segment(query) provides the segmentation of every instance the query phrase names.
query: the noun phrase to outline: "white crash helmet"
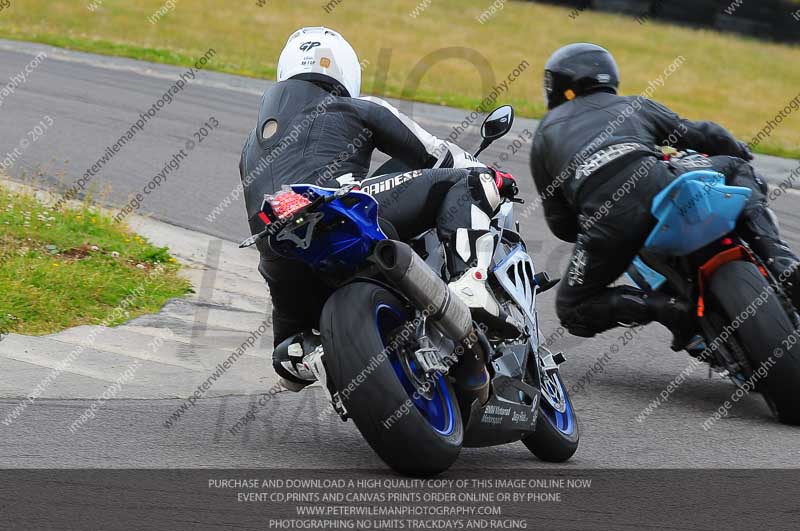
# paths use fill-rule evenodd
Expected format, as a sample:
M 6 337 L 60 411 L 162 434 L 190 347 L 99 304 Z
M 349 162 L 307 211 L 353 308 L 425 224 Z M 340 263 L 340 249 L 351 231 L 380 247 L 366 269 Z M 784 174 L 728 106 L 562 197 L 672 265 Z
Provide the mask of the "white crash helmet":
M 323 27 L 307 27 L 298 30 L 290 36 L 279 58 L 277 78 L 279 82 L 292 78 L 330 83 L 342 87 L 347 93 L 346 95 L 354 98 L 360 96 L 361 70 L 357 54 L 349 43 L 336 31 Z

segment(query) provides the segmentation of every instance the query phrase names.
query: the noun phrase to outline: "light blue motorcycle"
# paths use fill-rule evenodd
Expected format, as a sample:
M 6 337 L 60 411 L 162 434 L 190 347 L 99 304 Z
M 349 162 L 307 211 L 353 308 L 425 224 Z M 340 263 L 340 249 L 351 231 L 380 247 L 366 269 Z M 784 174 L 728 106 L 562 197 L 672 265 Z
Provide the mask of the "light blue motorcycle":
M 727 186 L 723 175 L 712 171 L 695 171 L 680 176 L 655 198 L 652 211 L 658 223 L 627 275 L 642 289 L 661 291 L 696 303 L 696 339 L 688 349 L 690 354 L 705 362 L 744 389 L 760 392 L 780 421 L 789 424 L 800 424 L 800 347 L 795 348 L 800 318 L 789 297 L 782 287 L 781 279 L 775 278 L 736 232 L 736 225 L 752 192 L 747 188 Z

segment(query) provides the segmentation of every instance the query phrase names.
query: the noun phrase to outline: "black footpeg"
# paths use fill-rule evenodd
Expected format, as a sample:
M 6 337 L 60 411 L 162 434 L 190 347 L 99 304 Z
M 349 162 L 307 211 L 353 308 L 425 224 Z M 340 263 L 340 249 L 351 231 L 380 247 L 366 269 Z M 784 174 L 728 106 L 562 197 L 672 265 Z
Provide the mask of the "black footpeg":
M 561 279 L 559 278 L 551 279 L 547 272 L 539 272 L 534 277 L 534 282 L 538 288 L 538 293 L 543 293 L 549 290 L 558 285 Z

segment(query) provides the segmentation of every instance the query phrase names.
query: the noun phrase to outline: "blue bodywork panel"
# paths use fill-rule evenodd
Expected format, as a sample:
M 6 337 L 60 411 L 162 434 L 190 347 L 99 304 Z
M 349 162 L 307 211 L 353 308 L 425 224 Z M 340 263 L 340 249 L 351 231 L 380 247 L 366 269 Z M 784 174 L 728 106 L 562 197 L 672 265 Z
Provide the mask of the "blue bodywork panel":
M 653 203 L 652 212 L 658 223 L 646 242 L 645 247 L 658 253 L 673 256 L 685 256 L 732 232 L 752 192 L 749 188 L 729 186 L 725 184 L 725 175 L 711 171 L 696 171 L 682 175 L 656 196 Z
M 633 266 L 642 276 L 648 284 L 650 286 L 642 286 L 637 283 L 635 279 L 628 275 L 628 278 L 633 282 L 641 289 L 648 289 L 657 290 L 666 282 L 667 278 L 647 265 L 638 255 L 633 262 Z
M 341 197 L 319 206 L 315 212 L 301 217 L 293 223 L 293 228 L 287 228 L 271 238 L 271 244 L 280 254 L 303 261 L 315 269 L 330 272 L 338 272 L 356 269 L 362 266 L 369 256 L 376 242 L 388 238 L 379 227 L 378 216 L 378 203 L 371 195 L 357 191 L 351 191 Z M 312 201 L 319 196 L 328 197 L 334 195 L 338 190 L 302 184 L 291 185 L 293 191 L 306 197 Z M 299 240 L 305 241 L 307 248 L 286 239 L 286 235 L 280 236 L 288 230 Z M 313 237 L 309 237 L 308 230 L 313 231 Z
M 653 202 L 652 212 L 658 223 L 646 241 L 645 248 L 669 256 L 685 256 L 732 232 L 752 192 L 750 188 L 727 186 L 724 175 L 711 171 L 694 171 L 681 176 L 656 196 Z M 647 265 L 639 256 L 633 260 L 633 265 L 654 291 L 659 289 L 668 279 Z

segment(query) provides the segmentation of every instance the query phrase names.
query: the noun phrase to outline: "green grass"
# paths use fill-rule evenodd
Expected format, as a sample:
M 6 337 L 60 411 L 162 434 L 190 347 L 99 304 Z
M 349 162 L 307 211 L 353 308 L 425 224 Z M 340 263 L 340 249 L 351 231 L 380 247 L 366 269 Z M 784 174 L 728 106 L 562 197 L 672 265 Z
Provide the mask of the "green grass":
M 31 195 L 13 193 L 0 188 L 0 333 L 45 334 L 84 324 L 118 325 L 139 315 L 157 312 L 168 299 L 191 292 L 190 282 L 178 276 L 179 266 L 164 248 L 155 247 L 117 223 L 86 201 L 81 208 L 65 208 L 58 212 L 51 211 Z
M 502 10 L 482 25 L 476 19 L 492 2 L 488 0 L 432 0 L 429 7 L 413 19 L 410 14 L 420 0 L 364 1 L 343 0 L 328 14 L 323 0 L 267 0 L 263 8 L 253 0 L 234 2 L 219 0 L 182 0 L 155 25 L 146 19 L 164 4 L 163 0 L 100 0 L 96 11 L 87 9 L 88 0 L 61 2 L 29 0 L 5 11 L 0 19 L 0 37 L 41 42 L 79 50 L 189 66 L 212 46 L 217 52 L 207 68 L 255 77 L 274 78 L 277 59 L 288 35 L 300 26 L 325 25 L 343 32 L 367 63 L 364 72 L 364 92 L 474 109 L 486 95 L 474 63 L 460 58 L 432 61 L 428 55 L 447 47 L 470 48 L 488 60 L 498 82 L 524 60 L 531 65 L 499 101 L 514 104 L 522 116 L 540 117 L 544 111 L 541 94 L 542 66 L 552 51 L 569 42 L 590 41 L 606 46 L 616 54 L 623 72 L 623 94 L 639 94 L 681 54 L 687 62 L 652 96 L 691 119 L 713 119 L 748 141 L 800 92 L 800 47 L 776 44 L 711 31 L 673 26 L 653 20 L 641 26 L 634 18 L 586 11 L 572 21 L 569 9 L 530 2 L 507 1 Z M 800 157 L 800 112 L 796 112 L 757 148 L 762 153 Z M 431 67 L 415 85 L 409 82 L 410 71 L 430 63 Z M 388 68 L 378 60 L 382 49 L 391 50 Z M 385 89 L 376 88 L 377 73 L 386 73 Z

